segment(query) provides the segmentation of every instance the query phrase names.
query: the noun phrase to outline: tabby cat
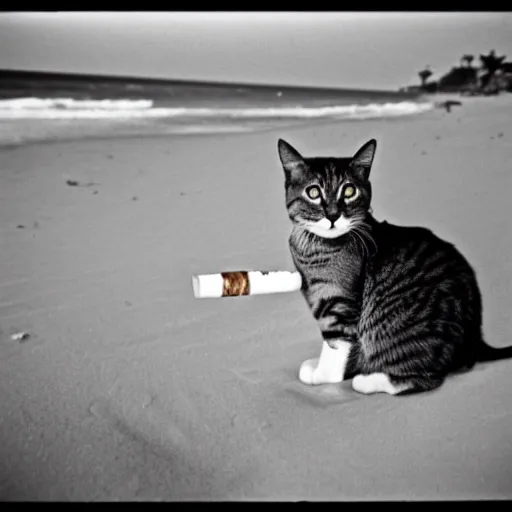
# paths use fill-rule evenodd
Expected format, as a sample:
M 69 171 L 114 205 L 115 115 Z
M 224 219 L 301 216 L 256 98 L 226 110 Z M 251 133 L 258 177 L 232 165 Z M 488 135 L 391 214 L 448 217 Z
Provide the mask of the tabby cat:
M 423 227 L 403 227 L 377 221 L 371 214 L 372 189 L 369 177 L 377 144 L 373 139 L 362 146 L 352 158 L 318 157 L 304 158 L 289 143 L 279 139 L 278 150 L 285 176 L 286 206 L 293 225 L 289 240 L 289 246 L 294 263 L 302 278 L 302 292 L 320 328 L 323 339 L 320 357 L 302 362 L 298 378 L 305 384 L 337 383 L 351 378 L 353 390 L 366 394 L 382 392 L 394 395 L 432 390 L 439 387 L 450 372 L 471 368 L 479 361 L 488 361 L 512 357 L 512 347 L 498 349 L 485 344 L 482 335 L 482 309 L 481 296 L 473 268 L 455 247 Z

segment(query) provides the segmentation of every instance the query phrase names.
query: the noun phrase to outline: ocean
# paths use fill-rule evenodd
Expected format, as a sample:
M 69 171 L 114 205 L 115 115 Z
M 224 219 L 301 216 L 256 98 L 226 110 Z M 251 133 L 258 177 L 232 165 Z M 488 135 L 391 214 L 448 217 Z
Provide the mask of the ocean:
M 174 134 L 239 133 L 322 120 L 359 120 L 419 115 L 432 109 L 434 104 L 420 95 L 402 92 L 307 88 L 246 84 L 210 83 L 100 76 L 11 71 L 0 71 L 0 144 L 5 145 L 93 137 L 109 137 L 159 135 Z

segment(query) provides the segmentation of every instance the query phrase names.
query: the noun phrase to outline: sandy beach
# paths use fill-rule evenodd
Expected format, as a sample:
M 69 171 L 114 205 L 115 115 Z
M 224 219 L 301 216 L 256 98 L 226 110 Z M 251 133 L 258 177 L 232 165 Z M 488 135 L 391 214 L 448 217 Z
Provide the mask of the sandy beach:
M 510 193 L 512 189 L 512 95 L 493 98 L 467 98 L 449 114 L 439 108 L 417 117 L 368 121 L 319 123 L 255 133 L 84 140 L 0 147 L 0 499 L 52 501 L 171 500 L 452 500 L 512 498 L 512 360 L 482 364 L 470 372 L 454 376 L 433 393 L 400 397 L 357 395 L 350 384 L 305 387 L 297 378 L 301 361 L 319 355 L 321 335 L 300 293 L 219 299 L 193 299 L 191 275 L 243 269 L 293 269 L 286 241 L 291 227 L 284 204 L 284 181 L 275 145 L 281 136 L 307 156 L 349 156 L 370 138 L 377 138 L 378 148 L 372 172 L 375 217 L 397 224 L 425 226 L 459 246 L 477 271 L 484 302 L 484 334 L 489 345 L 512 345 L 512 233 L 510 229 Z M 24 330 L 31 335 L 24 341 L 11 341 L 11 335 Z

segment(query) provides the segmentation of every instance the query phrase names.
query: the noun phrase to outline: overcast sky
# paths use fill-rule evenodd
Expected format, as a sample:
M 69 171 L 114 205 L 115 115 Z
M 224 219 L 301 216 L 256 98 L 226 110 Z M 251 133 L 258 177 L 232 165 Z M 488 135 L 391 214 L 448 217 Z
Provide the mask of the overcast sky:
M 282 12 L 256 13 L 175 12 L 153 13 L 63 13 L 0 13 L 0 68 L 114 74 L 169 78 L 381 89 L 396 89 L 400 86 L 418 82 L 417 72 L 429 64 L 437 77 L 457 64 L 463 52 L 478 55 L 493 49 L 512 58 L 512 13 L 365 13 L 321 12 L 305 13 Z

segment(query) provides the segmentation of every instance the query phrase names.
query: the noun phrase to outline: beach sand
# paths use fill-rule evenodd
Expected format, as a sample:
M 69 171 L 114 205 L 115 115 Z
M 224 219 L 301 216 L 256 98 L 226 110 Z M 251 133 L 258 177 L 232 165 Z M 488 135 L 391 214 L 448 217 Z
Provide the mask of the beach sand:
M 484 301 L 484 333 L 489 345 L 512 345 L 512 236 L 510 228 L 510 194 L 512 190 L 512 96 L 466 99 L 449 114 L 439 108 L 420 117 L 358 122 L 322 123 L 250 134 L 111 139 L 27 145 L 0 149 L 0 500 L 361 500 L 512 499 L 512 360 L 481 364 L 468 373 L 452 376 L 436 392 L 401 397 L 357 395 L 349 382 L 310 388 L 298 382 L 299 363 L 320 353 L 320 334 L 300 293 L 217 299 L 193 299 L 191 275 L 243 269 L 293 269 L 287 246 L 290 223 L 285 213 L 283 176 L 276 151 L 277 138 L 284 138 L 305 155 L 348 156 L 373 136 L 379 144 L 372 172 L 375 218 L 405 225 L 424 225 L 459 246 L 477 271 Z M 28 331 L 30 338 L 12 342 L 12 333 Z

